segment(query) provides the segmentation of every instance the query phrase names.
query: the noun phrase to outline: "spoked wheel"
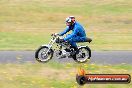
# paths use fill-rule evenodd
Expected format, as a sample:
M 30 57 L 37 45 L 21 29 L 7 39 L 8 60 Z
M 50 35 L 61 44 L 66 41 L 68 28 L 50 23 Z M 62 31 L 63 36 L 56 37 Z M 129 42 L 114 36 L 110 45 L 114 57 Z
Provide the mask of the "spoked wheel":
M 80 48 L 79 48 L 77 52 L 73 57 L 73 58 L 76 62 L 83 63 L 87 61 L 89 58 L 90 60 L 91 55 L 91 51 L 89 47 L 82 47 Z
M 53 50 L 48 48 L 47 46 L 43 46 L 39 48 L 35 53 L 35 57 L 37 61 L 42 62 L 46 62 L 50 60 L 51 58 L 52 60 L 53 54 Z

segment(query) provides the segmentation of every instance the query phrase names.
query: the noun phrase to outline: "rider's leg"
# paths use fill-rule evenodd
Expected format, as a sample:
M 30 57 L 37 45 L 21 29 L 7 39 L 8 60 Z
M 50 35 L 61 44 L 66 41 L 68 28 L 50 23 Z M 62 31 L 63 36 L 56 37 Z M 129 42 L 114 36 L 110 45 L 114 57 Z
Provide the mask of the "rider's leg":
M 77 49 L 77 45 L 74 39 L 74 38 L 70 39 L 69 41 L 71 45 L 71 48 L 74 48 L 75 52 Z
M 68 40 L 70 42 L 71 46 L 72 47 L 76 50 L 77 50 L 77 46 L 76 43 L 78 42 L 82 42 L 86 41 L 86 37 L 85 36 L 83 37 L 78 36 L 74 37 Z M 69 36 L 68 34 L 67 36 Z
M 88 38 L 84 37 L 77 36 L 72 38 L 68 41 L 70 42 L 71 46 L 75 48 L 75 50 L 77 50 L 77 46 L 76 43 L 78 42 L 82 42 L 86 41 L 86 39 Z

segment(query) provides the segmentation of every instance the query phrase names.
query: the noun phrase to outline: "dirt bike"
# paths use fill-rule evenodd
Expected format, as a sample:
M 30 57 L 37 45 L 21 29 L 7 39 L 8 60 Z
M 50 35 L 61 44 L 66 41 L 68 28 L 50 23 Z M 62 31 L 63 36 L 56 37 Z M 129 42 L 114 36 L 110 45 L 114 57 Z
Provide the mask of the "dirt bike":
M 75 61 L 80 63 L 85 62 L 89 59 L 90 59 L 91 55 L 91 49 L 87 46 L 78 46 L 76 51 L 75 49 L 71 47 L 70 43 L 68 41 L 62 42 L 56 42 L 57 40 L 59 41 L 62 37 L 56 34 L 52 34 L 51 36 L 52 36 L 51 40 L 48 45 L 43 45 L 38 48 L 35 53 L 35 57 L 37 61 L 42 62 L 47 62 L 53 58 L 53 54 L 55 53 L 57 58 L 61 59 L 62 58 L 70 58 L 70 57 L 74 59 L 72 60 L 76 60 Z M 89 44 L 92 40 L 89 38 L 88 37 L 86 41 L 82 41 L 85 42 L 89 42 Z M 56 49 L 53 49 L 53 45 L 56 44 Z

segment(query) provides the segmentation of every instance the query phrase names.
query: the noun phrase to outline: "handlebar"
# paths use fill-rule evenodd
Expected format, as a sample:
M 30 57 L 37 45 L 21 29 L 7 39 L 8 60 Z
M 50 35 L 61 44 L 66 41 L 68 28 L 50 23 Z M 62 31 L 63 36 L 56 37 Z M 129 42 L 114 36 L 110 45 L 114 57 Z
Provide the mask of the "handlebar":
M 51 36 L 57 37 L 59 34 L 58 33 L 55 33 L 51 34 Z

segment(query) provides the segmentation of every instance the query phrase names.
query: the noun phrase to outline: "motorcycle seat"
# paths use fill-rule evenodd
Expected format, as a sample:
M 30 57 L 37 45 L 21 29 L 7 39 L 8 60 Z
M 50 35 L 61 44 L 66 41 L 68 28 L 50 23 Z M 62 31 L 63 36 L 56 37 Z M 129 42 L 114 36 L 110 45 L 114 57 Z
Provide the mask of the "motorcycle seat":
M 90 42 L 88 43 L 92 42 L 92 39 L 87 37 L 86 40 L 82 41 L 78 41 L 77 43 L 82 42 Z

